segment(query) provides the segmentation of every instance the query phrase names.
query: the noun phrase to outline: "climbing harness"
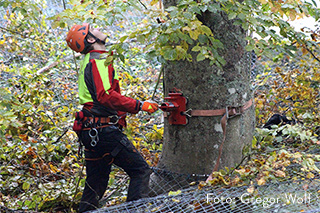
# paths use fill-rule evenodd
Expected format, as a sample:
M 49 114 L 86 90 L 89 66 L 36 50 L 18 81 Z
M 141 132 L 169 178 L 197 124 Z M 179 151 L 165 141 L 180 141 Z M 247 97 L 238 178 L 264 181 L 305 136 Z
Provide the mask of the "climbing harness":
M 81 131 L 86 131 L 90 138 L 90 144 L 92 148 L 96 147 L 99 142 L 99 132 L 98 130 L 103 128 L 117 125 L 120 119 L 128 114 L 126 113 L 119 116 L 117 115 L 113 115 L 105 117 L 98 117 L 91 114 L 91 116 L 84 116 L 84 112 L 80 111 L 75 114 L 75 119 L 73 129 L 79 136 Z M 109 164 L 111 164 L 120 151 L 127 145 L 122 138 L 118 145 L 109 153 L 105 153 L 103 156 L 97 157 L 94 149 L 83 149 L 87 153 L 85 160 L 93 161 L 102 159 L 108 156 L 112 157 Z M 79 157 L 83 148 L 83 143 L 79 139 Z M 87 108 L 86 111 L 91 112 Z M 118 127 L 116 126 L 116 128 L 120 128 Z
M 111 126 L 117 124 L 120 118 L 116 115 L 111 115 L 113 116 L 103 117 L 83 117 L 84 123 L 84 127 L 86 127 L 81 130 L 84 131 L 88 130 L 88 133 L 91 139 L 90 145 L 93 147 L 95 147 L 99 141 L 99 134 L 97 129 L 99 129 Z
M 82 147 L 83 145 L 81 141 L 79 136 L 82 130 L 83 131 L 88 131 L 89 136 L 91 139 L 90 146 L 94 147 L 98 144 L 99 140 L 99 134 L 98 129 L 100 129 L 118 124 L 119 120 L 123 117 L 127 115 L 127 113 L 124 114 L 120 116 L 116 115 L 113 115 L 105 117 L 97 117 L 90 113 L 90 110 L 86 109 L 85 109 L 87 112 L 91 114 L 91 116 L 84 116 L 84 111 L 80 111 L 75 113 L 75 120 L 73 125 L 73 129 L 77 134 L 79 138 L 79 149 L 78 151 L 79 157 L 81 153 L 82 155 Z

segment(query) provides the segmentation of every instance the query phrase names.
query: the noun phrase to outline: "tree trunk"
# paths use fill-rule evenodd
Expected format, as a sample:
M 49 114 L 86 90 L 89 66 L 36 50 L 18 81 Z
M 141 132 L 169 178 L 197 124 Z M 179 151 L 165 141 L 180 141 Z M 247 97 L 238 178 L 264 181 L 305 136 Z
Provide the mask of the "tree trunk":
M 216 14 L 210 12 L 206 12 L 197 18 L 212 30 L 215 38 L 220 40 L 224 45 L 224 49 L 219 52 L 222 57 L 226 60 L 226 64 L 222 69 L 216 66 L 210 66 L 208 60 L 197 62 L 194 57 L 193 62 L 183 61 L 168 62 L 163 65 L 164 71 L 165 96 L 168 96 L 168 91 L 174 88 L 179 88 L 188 99 L 187 109 L 200 110 L 222 109 L 228 106 L 241 106 L 254 97 L 251 90 L 250 75 L 250 55 L 245 49 L 246 43 L 245 39 L 246 35 L 246 31 L 239 26 L 233 25 L 233 21 L 228 20 L 227 15 L 222 13 Z M 184 174 L 210 174 L 212 171 L 217 161 L 219 150 L 218 150 L 223 138 L 222 128 L 220 124 L 221 116 L 214 117 L 193 117 L 189 118 L 189 122 L 186 126 L 176 125 L 169 125 L 168 120 L 165 118 L 164 142 L 162 156 L 157 167 L 167 171 Z M 254 107 L 252 106 L 241 115 L 228 120 L 226 139 L 223 146 L 219 169 L 226 167 L 233 167 L 240 163 L 243 156 L 243 149 L 250 146 L 253 134 L 255 123 Z M 157 194 L 178 189 L 173 187 L 176 184 L 171 184 L 164 186 L 165 182 L 170 181 L 168 175 L 166 181 L 161 181 L 159 175 L 156 174 L 152 176 L 151 190 Z M 178 178 L 176 182 L 180 182 L 179 187 L 184 184 L 182 178 Z

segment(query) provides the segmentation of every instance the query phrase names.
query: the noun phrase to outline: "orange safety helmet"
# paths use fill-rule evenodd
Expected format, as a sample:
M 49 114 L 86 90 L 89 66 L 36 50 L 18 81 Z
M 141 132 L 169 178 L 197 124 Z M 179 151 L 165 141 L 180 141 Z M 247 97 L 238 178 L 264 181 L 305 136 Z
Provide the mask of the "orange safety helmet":
M 66 41 L 68 45 L 72 50 L 82 53 L 86 48 L 87 44 L 85 41 L 85 39 L 87 35 L 89 32 L 89 25 L 88 23 L 84 23 L 81 25 L 74 25 L 69 31 L 66 38 Z

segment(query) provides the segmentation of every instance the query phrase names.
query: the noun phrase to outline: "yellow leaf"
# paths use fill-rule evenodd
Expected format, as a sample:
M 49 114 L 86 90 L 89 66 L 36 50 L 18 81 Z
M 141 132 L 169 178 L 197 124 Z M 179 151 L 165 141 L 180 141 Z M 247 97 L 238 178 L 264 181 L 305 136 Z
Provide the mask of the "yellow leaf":
M 237 176 L 231 181 L 231 185 L 235 186 L 236 185 L 242 180 Z
M 266 180 L 264 178 L 260 178 L 257 183 L 259 184 L 257 185 L 265 185 L 266 184 Z
M 285 177 L 286 176 L 285 172 L 281 171 L 282 170 L 278 170 L 276 171 L 275 172 L 275 176 L 278 177 Z
M 267 0 L 260 0 L 258 1 L 262 4 L 266 4 L 267 2 Z
M 150 4 L 152 5 L 150 6 L 152 6 L 158 3 L 160 1 L 156 0 L 152 0 Z
M 302 52 L 304 56 L 305 55 L 308 53 L 308 50 L 304 48 L 302 48 Z
M 60 170 L 56 169 L 58 168 L 56 167 L 50 163 L 49 165 L 52 172 L 56 173 Z
M 245 173 L 246 171 L 243 167 L 242 169 L 236 170 L 235 171 L 241 176 L 243 176 Z
M 309 179 L 315 178 L 314 177 L 315 175 L 313 173 L 309 172 L 306 177 Z
M 177 190 L 179 191 L 170 191 L 168 194 L 168 196 L 172 196 L 179 195 L 181 192 L 181 190 Z
M 197 40 L 200 33 L 198 31 L 194 30 L 195 31 L 189 31 L 190 38 L 194 40 Z
M 291 21 L 294 21 L 296 18 L 296 14 L 295 10 L 291 9 L 293 10 L 290 10 L 289 16 Z
M 297 158 L 301 158 L 302 157 L 301 153 L 297 152 L 295 153 L 294 153 L 292 157 Z
M 254 191 L 254 185 L 251 185 L 247 190 L 248 193 L 252 194 Z
M 172 198 L 172 201 L 176 202 L 180 202 L 180 200 Z
M 24 134 L 20 134 L 19 137 L 21 139 L 24 141 L 28 141 L 28 135 Z
M 50 152 L 54 150 L 55 148 L 55 146 L 53 145 L 49 145 L 47 148 L 48 152 Z

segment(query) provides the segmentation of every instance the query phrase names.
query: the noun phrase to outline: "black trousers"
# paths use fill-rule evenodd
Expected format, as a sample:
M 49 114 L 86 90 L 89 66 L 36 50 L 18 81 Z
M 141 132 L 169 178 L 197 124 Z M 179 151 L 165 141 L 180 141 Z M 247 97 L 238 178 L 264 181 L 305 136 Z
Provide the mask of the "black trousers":
M 90 130 L 81 132 L 80 139 L 85 147 L 86 167 L 86 182 L 79 208 L 79 212 L 83 212 L 97 209 L 99 201 L 103 196 L 107 188 L 111 167 L 113 163 L 123 169 L 130 177 L 130 182 L 127 197 L 127 201 L 136 200 L 148 196 L 149 190 L 149 180 L 151 171 L 149 166 L 141 155 L 134 146 L 128 139 L 126 135 L 121 132 L 115 125 L 101 129 L 97 129 L 99 139 L 97 144 L 94 148 L 90 145 L 91 141 L 89 134 Z M 92 131 L 90 135 L 94 135 Z

